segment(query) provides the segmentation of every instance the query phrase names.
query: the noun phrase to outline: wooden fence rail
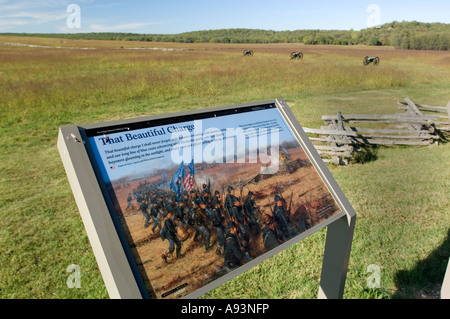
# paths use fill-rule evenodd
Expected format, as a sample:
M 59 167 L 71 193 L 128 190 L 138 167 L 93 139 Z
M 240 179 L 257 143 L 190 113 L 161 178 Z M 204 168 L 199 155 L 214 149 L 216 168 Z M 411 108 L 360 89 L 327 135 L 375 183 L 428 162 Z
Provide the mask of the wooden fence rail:
M 406 113 L 410 113 L 413 109 L 415 113 L 430 119 L 434 119 L 434 124 L 439 131 L 446 132 L 450 132 L 450 101 L 446 107 L 438 106 L 431 106 L 413 103 L 410 99 L 406 98 L 404 101 L 398 102 L 399 106 L 398 109 L 405 110 Z M 430 115 L 429 113 L 439 113 L 438 115 Z M 425 112 L 430 112 L 426 114 Z
M 325 115 L 321 117 L 327 125 L 318 129 L 304 128 L 306 134 L 315 134 L 309 137 L 324 161 L 346 165 L 355 152 L 361 150 L 361 145 L 402 145 L 423 146 L 437 144 L 441 137 L 439 131 L 450 132 L 450 101 L 447 107 L 429 106 L 414 103 L 408 98 L 401 102 L 399 109 L 406 111 L 404 113 L 388 114 L 358 114 L 342 115 L 339 110 L 336 115 Z M 368 123 L 373 127 L 347 126 L 351 123 Z M 373 129 L 374 125 L 382 127 Z M 429 114 L 423 112 L 429 112 L 434 114 Z

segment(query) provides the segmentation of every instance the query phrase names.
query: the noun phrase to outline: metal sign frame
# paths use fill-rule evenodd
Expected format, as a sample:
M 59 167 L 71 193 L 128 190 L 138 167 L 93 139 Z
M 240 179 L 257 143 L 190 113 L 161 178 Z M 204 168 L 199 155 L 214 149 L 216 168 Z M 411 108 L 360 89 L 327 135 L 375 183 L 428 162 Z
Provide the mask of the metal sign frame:
M 318 153 L 286 103 L 282 98 L 259 102 L 159 115 L 79 126 L 75 125 L 60 127 L 57 145 L 71 188 L 107 290 L 111 298 L 130 298 L 137 299 L 150 297 L 137 268 L 135 260 L 127 247 L 127 241 L 120 229 L 117 219 L 113 218 L 114 207 L 104 184 L 100 182 L 99 171 L 92 163 L 92 154 L 87 146 L 86 130 L 99 130 L 138 123 L 173 120 L 184 118 L 200 118 L 210 116 L 215 112 L 232 111 L 238 112 L 250 107 L 272 104 L 278 109 L 287 125 L 295 136 L 339 208 L 340 212 L 297 236 L 229 273 L 189 294 L 184 298 L 195 298 L 220 285 L 326 226 L 327 233 L 318 298 L 342 298 L 345 284 L 356 218 L 356 214 Z

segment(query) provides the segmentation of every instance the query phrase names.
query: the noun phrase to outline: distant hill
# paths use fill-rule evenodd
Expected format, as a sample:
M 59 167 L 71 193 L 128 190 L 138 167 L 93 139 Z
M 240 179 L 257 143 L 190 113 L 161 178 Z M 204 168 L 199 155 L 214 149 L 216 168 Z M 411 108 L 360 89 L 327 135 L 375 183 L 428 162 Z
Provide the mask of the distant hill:
M 375 46 L 379 45 L 384 46 L 386 45 L 401 49 L 430 50 L 450 50 L 450 24 L 439 23 L 405 22 L 394 21 L 375 28 L 369 28 L 358 31 L 350 30 L 307 30 L 279 31 L 255 29 L 225 29 L 188 32 L 177 34 L 147 34 L 125 33 L 68 33 L 64 34 L 10 33 L 3 33 L 3 35 L 19 35 L 75 39 L 81 39 L 135 41 L 170 42 L 193 43 L 299 43 L 312 45 L 319 44 L 344 45 L 366 44 Z

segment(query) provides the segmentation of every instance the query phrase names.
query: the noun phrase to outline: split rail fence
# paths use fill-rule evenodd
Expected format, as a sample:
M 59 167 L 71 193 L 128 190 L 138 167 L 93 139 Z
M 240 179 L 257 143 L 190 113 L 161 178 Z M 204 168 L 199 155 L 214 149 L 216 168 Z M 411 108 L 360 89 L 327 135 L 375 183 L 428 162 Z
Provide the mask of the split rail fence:
M 326 125 L 319 129 L 303 128 L 307 134 L 324 161 L 342 165 L 346 165 L 356 152 L 361 151 L 363 145 L 408 145 L 417 146 L 436 145 L 442 137 L 450 132 L 450 101 L 447 107 L 422 105 L 414 103 L 407 97 L 404 101 L 398 102 L 400 111 L 404 109 L 405 113 L 387 114 L 356 114 L 344 115 L 339 111 L 334 115 L 327 115 L 321 116 Z M 359 123 L 358 126 L 349 126 L 354 123 Z

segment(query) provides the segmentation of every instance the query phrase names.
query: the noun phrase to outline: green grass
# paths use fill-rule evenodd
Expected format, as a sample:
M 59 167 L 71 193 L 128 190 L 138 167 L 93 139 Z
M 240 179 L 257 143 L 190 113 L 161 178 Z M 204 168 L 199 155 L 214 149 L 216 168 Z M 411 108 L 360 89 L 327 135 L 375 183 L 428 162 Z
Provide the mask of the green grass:
M 67 180 L 56 146 L 58 128 L 63 125 L 92 123 L 110 120 L 264 100 L 282 97 L 287 101 L 302 126 L 317 127 L 323 124 L 320 116 L 337 113 L 395 113 L 397 101 L 408 97 L 417 102 L 432 105 L 445 105 L 450 99 L 450 65 L 444 63 L 445 52 L 398 51 L 387 48 L 307 46 L 301 48 L 305 55 L 304 61 L 289 61 L 290 52 L 299 50 L 297 45 L 255 45 L 255 56 L 246 59 L 242 55 L 243 45 L 190 45 L 195 50 L 179 52 L 119 50 L 117 42 L 93 42 L 88 44 L 100 49 L 89 51 L 2 46 L 0 70 L 0 283 L 0 298 L 108 298 L 107 294 Z M 345 167 L 330 166 L 330 170 L 358 214 L 344 298 L 418 298 L 423 293 L 438 289 L 450 252 L 449 243 L 450 145 L 443 144 L 436 147 L 377 148 L 377 160 Z M 322 230 L 207 294 L 204 298 L 313 298 L 317 296 L 326 230 Z M 381 267 L 381 289 L 367 289 L 367 268 L 372 263 Z M 71 263 L 81 266 L 81 289 L 67 289 L 66 281 L 70 274 L 66 270 Z M 373 54 L 381 56 L 380 67 L 362 67 L 362 57 Z M 26 38 L 0 37 L 1 42 L 32 43 Z M 186 47 L 182 44 L 152 44 L 145 46 Z M 70 41 L 70 46 L 86 47 L 86 42 Z M 47 46 L 54 40 L 45 39 Z

